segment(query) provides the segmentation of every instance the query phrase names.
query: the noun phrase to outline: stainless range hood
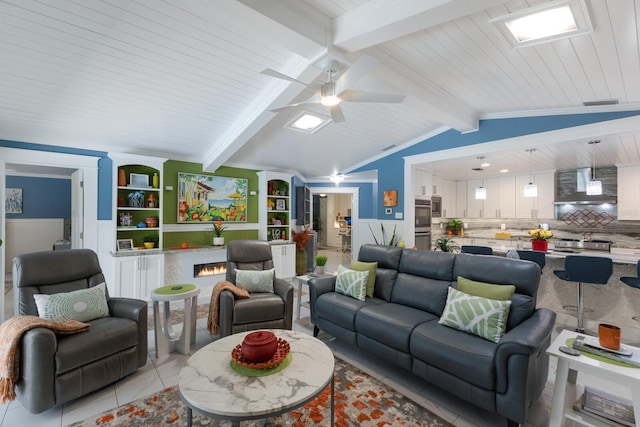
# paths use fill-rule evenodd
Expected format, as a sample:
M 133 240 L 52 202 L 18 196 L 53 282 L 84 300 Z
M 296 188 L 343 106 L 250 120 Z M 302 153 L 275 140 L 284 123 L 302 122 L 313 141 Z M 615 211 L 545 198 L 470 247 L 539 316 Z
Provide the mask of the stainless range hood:
M 617 169 L 614 165 L 610 167 L 596 168 L 596 179 L 602 182 L 602 187 L 603 191 L 601 195 L 593 196 L 586 194 L 586 184 L 592 177 L 592 168 L 585 168 L 557 171 L 555 178 L 555 204 L 597 204 L 608 203 L 613 204 L 617 203 Z

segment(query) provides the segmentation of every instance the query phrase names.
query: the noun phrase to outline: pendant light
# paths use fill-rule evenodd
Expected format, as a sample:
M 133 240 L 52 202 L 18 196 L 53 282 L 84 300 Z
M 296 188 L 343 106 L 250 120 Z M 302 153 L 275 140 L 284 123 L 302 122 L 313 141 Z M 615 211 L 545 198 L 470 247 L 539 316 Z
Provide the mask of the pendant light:
M 602 195 L 602 182 L 596 179 L 596 173 L 595 152 L 595 148 L 592 151 L 592 176 L 591 180 L 587 183 L 586 192 L 587 195 Z M 594 141 L 589 141 L 588 145 L 594 145 L 600 143 L 600 140 L 592 140 Z
M 537 197 L 537 185 L 533 183 L 532 164 L 532 153 L 536 151 L 536 149 L 534 148 L 530 148 L 525 151 L 529 152 L 530 156 L 530 179 L 529 183 L 524 186 L 524 197 Z
M 475 189 L 475 199 L 478 200 L 486 200 L 487 195 L 486 188 L 485 188 L 481 185 Z M 480 167 L 472 168 L 472 170 L 477 171 L 481 171 L 483 170 L 483 166 L 482 163 Z M 482 160 L 486 157 L 482 155 L 481 155 L 476 157 L 476 158 L 482 162 Z

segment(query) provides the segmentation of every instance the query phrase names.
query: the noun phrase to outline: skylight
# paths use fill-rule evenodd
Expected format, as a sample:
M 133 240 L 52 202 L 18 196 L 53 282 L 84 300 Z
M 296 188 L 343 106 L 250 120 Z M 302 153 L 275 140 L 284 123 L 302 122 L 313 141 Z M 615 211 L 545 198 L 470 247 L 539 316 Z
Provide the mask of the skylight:
M 499 17 L 490 20 L 498 29 L 511 45 L 515 47 L 520 47 L 538 44 L 579 35 L 589 34 L 592 30 L 587 10 L 583 0 L 561 0 L 546 3 Z
M 311 134 L 316 132 L 330 122 L 330 118 L 306 111 L 303 112 L 286 125 L 285 127 L 294 130 Z

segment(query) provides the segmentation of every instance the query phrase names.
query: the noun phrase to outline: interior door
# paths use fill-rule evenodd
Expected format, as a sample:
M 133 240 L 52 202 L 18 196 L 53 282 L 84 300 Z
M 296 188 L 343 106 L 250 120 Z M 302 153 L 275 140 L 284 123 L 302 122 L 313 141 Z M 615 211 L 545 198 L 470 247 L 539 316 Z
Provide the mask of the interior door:
M 84 202 L 83 179 L 83 169 L 78 169 L 72 174 L 71 179 L 71 238 L 72 248 L 76 249 L 84 247 L 83 234 L 84 236 Z

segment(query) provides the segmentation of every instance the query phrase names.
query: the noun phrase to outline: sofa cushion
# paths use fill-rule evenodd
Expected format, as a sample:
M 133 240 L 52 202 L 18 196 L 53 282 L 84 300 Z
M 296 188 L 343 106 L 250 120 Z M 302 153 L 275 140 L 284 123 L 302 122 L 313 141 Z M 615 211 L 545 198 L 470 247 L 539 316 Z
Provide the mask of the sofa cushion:
M 409 351 L 410 337 L 412 332 L 416 326 L 424 322 L 433 321 L 437 321 L 437 317 L 424 311 L 401 305 L 392 303 L 384 303 L 363 307 L 356 315 L 355 323 L 357 332 L 396 349 L 408 353 Z
M 447 293 L 451 282 L 449 281 L 440 280 L 403 273 L 398 273 L 394 287 L 391 302 L 419 309 L 435 315 L 439 317 L 443 311 L 447 297 Z
M 401 256 L 403 252 L 402 248 L 391 246 L 368 244 L 361 246 L 357 260 L 364 262 L 378 262 L 378 266 L 376 271 L 376 275 L 374 293 L 374 297 L 390 302 L 393 288 L 396 278 Z
M 367 283 L 369 272 L 367 271 L 359 271 L 348 269 L 341 265 L 339 265 L 335 285 L 335 291 L 341 294 L 363 301 L 365 300 Z
M 511 300 L 515 291 L 515 286 L 511 285 L 501 285 L 475 281 L 459 276 L 457 278 L 457 289 L 462 292 L 472 295 L 491 299 L 504 301 Z
M 355 318 L 358 311 L 364 307 L 370 305 L 377 305 L 385 302 L 376 298 L 367 298 L 365 302 L 334 292 L 329 292 L 318 297 L 314 303 L 314 310 L 317 316 L 326 319 L 330 322 L 350 331 L 355 331 Z
M 368 271 L 369 273 L 367 278 L 366 291 L 366 296 L 370 298 L 374 296 L 374 292 L 376 276 L 376 272 L 378 264 L 377 262 L 364 262 L 355 260 L 351 260 L 350 269 L 358 271 Z
M 489 390 L 495 390 L 495 379 L 494 356 L 496 344 L 471 334 L 466 334 L 439 324 L 438 322 L 426 322 L 417 326 L 413 331 L 410 342 L 410 351 L 413 357 L 479 387 Z
M 479 297 L 467 294 L 459 291 L 450 287 L 445 308 L 439 323 L 459 330 L 474 334 L 493 342 L 498 342 L 504 334 L 511 301 L 502 301 Z
M 275 268 L 264 270 L 241 270 L 237 269 L 235 270 L 236 278 L 235 284 L 239 287 L 251 293 L 274 293 L 274 285 L 273 287 Z
M 38 315 L 42 318 L 59 322 L 64 322 L 70 320 L 74 320 L 85 322 L 107 316 L 109 316 L 109 312 L 105 290 L 106 286 L 104 282 L 93 287 L 66 292 L 51 294 L 35 294 L 34 298 L 38 311 Z
M 138 344 L 138 324 L 130 319 L 115 317 L 104 317 L 88 322 L 91 326 L 89 330 L 82 333 L 57 337 L 57 343 L 58 347 L 55 356 L 56 375 L 61 374 L 122 351 Z
M 280 319 L 284 316 L 285 310 L 285 304 L 283 300 L 279 295 L 272 293 L 254 293 L 248 298 L 236 299 L 233 309 L 233 324 L 236 325 L 250 323 L 264 322 L 266 321 Z

